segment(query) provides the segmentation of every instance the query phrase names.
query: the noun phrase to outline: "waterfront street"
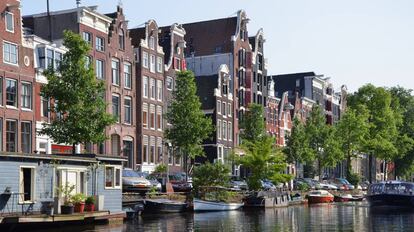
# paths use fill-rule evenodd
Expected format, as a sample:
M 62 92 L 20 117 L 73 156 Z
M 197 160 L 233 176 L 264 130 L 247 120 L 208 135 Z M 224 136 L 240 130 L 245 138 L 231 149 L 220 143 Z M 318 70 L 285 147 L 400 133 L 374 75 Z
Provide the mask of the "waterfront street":
M 138 231 L 171 231 L 175 232 L 182 231 L 359 231 L 414 231 L 414 212 L 388 211 L 372 211 L 365 201 L 360 203 L 353 202 L 347 203 L 339 203 L 312 205 L 311 206 L 305 205 L 290 207 L 261 210 L 245 210 L 225 212 L 194 213 L 153 215 L 142 216 L 134 221 L 128 221 L 123 224 L 117 225 L 101 225 L 86 227 L 66 227 L 63 229 L 55 230 L 60 232 L 69 231 L 90 231 L 115 232 Z

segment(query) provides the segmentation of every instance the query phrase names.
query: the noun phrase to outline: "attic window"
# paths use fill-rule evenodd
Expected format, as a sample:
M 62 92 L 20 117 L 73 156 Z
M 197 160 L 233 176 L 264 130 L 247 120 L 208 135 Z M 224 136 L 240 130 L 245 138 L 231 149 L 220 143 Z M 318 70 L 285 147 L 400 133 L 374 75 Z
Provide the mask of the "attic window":
M 125 49 L 125 38 L 123 29 L 120 29 L 119 32 L 119 48 L 123 50 Z

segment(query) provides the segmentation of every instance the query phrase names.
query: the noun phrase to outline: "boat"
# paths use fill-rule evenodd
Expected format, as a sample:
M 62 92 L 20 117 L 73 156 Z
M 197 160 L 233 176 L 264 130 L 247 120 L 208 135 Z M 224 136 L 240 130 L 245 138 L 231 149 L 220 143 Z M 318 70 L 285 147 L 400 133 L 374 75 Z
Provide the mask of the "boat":
M 334 197 L 332 194 L 325 190 L 315 190 L 310 192 L 309 193 L 308 198 L 308 202 L 309 204 L 322 203 L 330 203 L 334 201 Z
M 184 202 L 174 201 L 166 199 L 149 199 L 144 202 L 145 205 L 143 213 L 155 213 L 153 214 L 161 213 L 177 213 L 186 211 L 188 208 L 188 204 Z
M 414 194 L 413 196 L 414 188 L 414 183 L 410 182 L 398 181 L 386 181 L 388 182 L 383 182 L 372 184 L 369 186 L 367 195 L 365 197 L 368 202 L 370 207 L 390 207 L 407 208 L 412 209 L 414 206 Z
M 343 194 L 341 195 L 335 195 L 334 197 L 334 201 L 337 202 L 346 202 L 353 201 L 354 197 L 350 194 Z
M 223 211 L 236 210 L 241 208 L 244 204 L 242 203 L 231 203 L 223 202 L 207 201 L 199 199 L 194 199 L 194 204 L 193 202 L 194 207 L 194 211 Z

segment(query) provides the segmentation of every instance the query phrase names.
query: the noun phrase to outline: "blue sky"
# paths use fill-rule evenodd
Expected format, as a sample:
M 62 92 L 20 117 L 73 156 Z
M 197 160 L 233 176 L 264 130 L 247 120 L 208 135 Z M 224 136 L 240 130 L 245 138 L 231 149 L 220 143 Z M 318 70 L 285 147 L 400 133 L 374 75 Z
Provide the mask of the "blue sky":
M 338 89 L 344 83 L 351 92 L 366 83 L 372 83 L 379 86 L 392 86 L 397 85 L 414 89 L 414 0 L 349 0 L 345 1 L 333 0 L 205 0 L 156 1 L 123 0 L 124 11 L 131 27 L 140 25 L 149 19 L 155 19 L 160 26 L 169 25 L 175 22 L 184 23 L 232 16 L 240 9 L 244 9 L 251 20 L 249 24 L 249 32 L 252 36 L 260 27 L 264 29 L 266 39 L 265 48 L 265 55 L 269 60 L 269 74 L 277 74 L 307 71 L 311 71 L 331 77 L 334 84 Z M 23 14 L 32 14 L 46 11 L 46 0 L 21 0 Z M 118 0 L 82 0 L 82 6 L 99 5 L 98 10 L 103 13 L 115 11 Z M 61 10 L 75 7 L 76 0 L 50 0 L 51 10 Z

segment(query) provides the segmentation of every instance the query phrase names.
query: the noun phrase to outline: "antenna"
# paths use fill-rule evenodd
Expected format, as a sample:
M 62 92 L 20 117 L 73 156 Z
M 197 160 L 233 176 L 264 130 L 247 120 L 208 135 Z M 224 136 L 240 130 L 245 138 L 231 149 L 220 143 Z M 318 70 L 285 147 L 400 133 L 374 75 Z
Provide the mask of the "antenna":
M 81 0 L 76 0 L 76 3 L 77 7 L 80 7 L 81 4 Z

